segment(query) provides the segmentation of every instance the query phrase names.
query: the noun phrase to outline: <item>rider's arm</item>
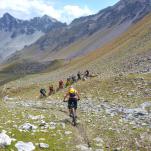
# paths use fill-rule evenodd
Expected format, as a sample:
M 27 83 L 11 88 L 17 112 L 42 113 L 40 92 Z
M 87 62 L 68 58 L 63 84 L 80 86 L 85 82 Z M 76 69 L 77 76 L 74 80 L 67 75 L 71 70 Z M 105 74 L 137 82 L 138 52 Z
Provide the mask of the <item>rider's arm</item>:
M 78 92 L 76 92 L 76 94 L 78 98 L 78 100 L 80 100 L 80 96 Z
M 65 101 L 69 94 L 70 93 L 66 93 L 65 97 L 64 95 L 64 100 L 62 101 Z

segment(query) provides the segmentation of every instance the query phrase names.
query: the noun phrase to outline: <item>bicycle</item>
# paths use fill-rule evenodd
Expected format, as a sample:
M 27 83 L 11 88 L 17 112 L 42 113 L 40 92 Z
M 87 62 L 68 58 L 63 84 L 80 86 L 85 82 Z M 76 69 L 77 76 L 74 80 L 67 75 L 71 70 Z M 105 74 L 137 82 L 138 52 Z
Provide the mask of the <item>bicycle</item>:
M 73 126 L 76 126 L 77 124 L 77 120 L 76 122 L 77 117 L 76 116 L 74 104 L 72 104 L 71 107 L 71 114 Z
M 73 102 L 71 105 L 71 109 L 70 116 L 72 119 L 73 126 L 76 126 L 77 124 L 77 119 L 75 109 Z M 63 101 L 66 102 L 68 101 Z

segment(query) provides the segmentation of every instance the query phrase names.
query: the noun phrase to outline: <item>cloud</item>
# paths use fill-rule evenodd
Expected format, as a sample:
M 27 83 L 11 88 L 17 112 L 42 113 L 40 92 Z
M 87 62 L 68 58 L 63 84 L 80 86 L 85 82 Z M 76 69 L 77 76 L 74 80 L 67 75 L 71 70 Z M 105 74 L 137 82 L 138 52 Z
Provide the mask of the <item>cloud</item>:
M 45 14 L 46 14 L 55 18 L 58 19 L 61 17 L 59 12 L 53 8 L 53 6 L 49 4 L 42 0 L 12 0 L 14 1 L 10 0 L 0 0 L 0 15 L 5 12 L 9 12 L 16 17 L 24 19 L 28 19 L 36 16 L 41 16 Z
M 64 8 L 55 8 L 55 1 L 52 0 L 50 3 L 50 1 L 42 0 L 0 0 L 0 16 L 1 16 L 6 12 L 8 12 L 14 16 L 21 19 L 27 19 L 32 18 L 36 16 L 41 16 L 45 14 L 46 14 L 60 21 L 65 22 L 71 22 L 73 19 L 78 17 L 83 16 L 89 15 L 93 13 L 92 9 L 91 11 L 87 6 L 84 6 L 83 8 L 77 5 L 67 5 L 62 7 Z
M 91 11 L 87 6 L 83 6 L 85 7 L 83 8 L 77 5 L 67 5 L 63 7 L 65 8 L 64 9 L 63 14 L 65 14 L 61 16 L 66 17 L 64 19 L 68 22 L 70 22 L 73 18 L 77 18 L 81 16 L 85 16 L 89 15 L 93 13 L 92 9 Z

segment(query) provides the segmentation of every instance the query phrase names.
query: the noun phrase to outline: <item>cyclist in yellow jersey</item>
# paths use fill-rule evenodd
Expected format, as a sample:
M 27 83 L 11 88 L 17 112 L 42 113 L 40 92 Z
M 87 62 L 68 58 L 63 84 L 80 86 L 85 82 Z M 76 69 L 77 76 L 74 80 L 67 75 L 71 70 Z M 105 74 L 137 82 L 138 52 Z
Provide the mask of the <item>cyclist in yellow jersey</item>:
M 70 86 L 68 92 L 65 94 L 63 102 L 64 101 L 65 101 L 68 96 L 68 103 L 69 115 L 71 115 L 71 110 L 73 106 L 75 110 L 75 114 L 76 113 L 77 105 L 77 101 L 81 99 L 80 98 L 79 94 L 76 89 L 73 88 L 73 86 Z

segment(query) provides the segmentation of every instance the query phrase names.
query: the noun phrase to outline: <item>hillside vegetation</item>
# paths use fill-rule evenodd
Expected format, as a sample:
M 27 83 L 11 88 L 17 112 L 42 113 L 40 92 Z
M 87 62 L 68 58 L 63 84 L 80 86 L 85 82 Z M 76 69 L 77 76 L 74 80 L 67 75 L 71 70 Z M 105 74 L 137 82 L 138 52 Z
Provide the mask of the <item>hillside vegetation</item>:
M 83 71 L 86 69 L 90 69 L 90 71 L 103 75 L 111 77 L 112 76 L 121 73 L 142 73 L 145 68 L 147 68 L 150 70 L 150 57 L 151 41 L 150 43 L 151 35 L 150 26 L 151 22 L 150 17 L 151 19 L 151 14 L 149 14 L 143 19 L 138 23 L 130 28 L 129 29 L 129 30 L 113 41 L 107 44 L 103 47 L 94 51 L 83 57 L 80 57 L 76 59 L 72 60 L 67 63 L 62 67 L 54 71 L 49 73 L 33 75 L 25 77 L 25 81 L 30 80 L 34 82 L 32 83 L 48 83 L 48 81 L 55 81 L 63 78 L 64 79 L 73 73 L 73 74 L 80 70 Z M 24 78 L 20 81 L 23 82 L 22 87 L 24 84 Z M 13 83 L 16 84 L 16 80 L 15 82 L 11 82 Z M 148 71 L 147 69 L 145 70 Z

